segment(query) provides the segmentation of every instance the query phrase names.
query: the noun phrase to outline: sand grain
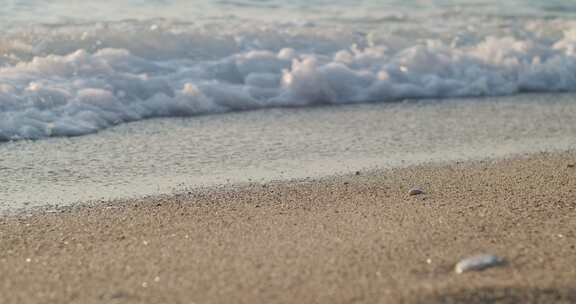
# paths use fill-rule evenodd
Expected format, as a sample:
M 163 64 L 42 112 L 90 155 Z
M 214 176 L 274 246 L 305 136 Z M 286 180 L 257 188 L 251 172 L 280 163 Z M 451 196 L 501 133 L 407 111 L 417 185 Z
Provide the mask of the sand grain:
M 506 160 L 432 165 L 381 171 L 315 181 L 305 181 L 215 189 L 188 194 L 88 207 L 63 209 L 59 212 L 5 217 L 0 220 L 0 303 L 435 303 L 466 302 L 535 303 L 576 302 L 576 171 L 570 164 L 576 163 L 576 153 L 542 154 Z M 454 274 L 454 264 L 463 257 L 486 252 L 505 257 L 509 265 L 475 273 Z M 415 196 L 406 195 L 412 185 L 422 185 L 427 194 Z

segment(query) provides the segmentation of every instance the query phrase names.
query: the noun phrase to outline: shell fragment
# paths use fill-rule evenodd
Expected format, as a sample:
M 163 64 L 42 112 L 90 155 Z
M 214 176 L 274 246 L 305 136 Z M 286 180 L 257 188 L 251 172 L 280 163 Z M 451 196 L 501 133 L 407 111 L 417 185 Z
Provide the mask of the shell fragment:
M 459 274 L 464 272 L 471 271 L 479 271 L 488 268 L 492 267 L 501 266 L 505 264 L 505 259 L 494 255 L 490 255 L 486 254 L 487 255 L 479 255 L 467 258 L 462 260 L 456 264 L 455 268 L 455 272 Z
M 424 194 L 424 190 L 420 189 L 422 188 L 415 187 L 413 188 L 411 188 L 408 192 L 408 194 L 412 196 L 417 195 Z

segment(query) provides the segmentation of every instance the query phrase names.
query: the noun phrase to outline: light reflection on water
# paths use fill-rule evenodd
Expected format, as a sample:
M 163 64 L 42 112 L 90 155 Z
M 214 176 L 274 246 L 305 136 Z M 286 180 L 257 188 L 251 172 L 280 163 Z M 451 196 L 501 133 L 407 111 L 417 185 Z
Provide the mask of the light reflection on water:
M 396 13 L 409 15 L 450 10 L 457 10 L 463 13 L 496 14 L 523 16 L 562 16 L 573 15 L 576 11 L 576 2 L 568 0 L 515 0 L 507 1 L 485 0 L 472 0 L 468 1 L 452 0 L 330 0 L 268 0 L 264 1 L 248 0 L 196 0 L 192 1 L 182 0 L 126 0 L 122 1 L 104 0 L 100 1 L 36 0 L 12 0 L 0 6 L 0 14 L 3 18 L 0 23 L 26 22 L 57 23 L 73 21 L 77 22 L 88 21 L 108 21 L 130 19 L 173 18 L 187 21 L 207 19 L 224 16 L 236 16 L 245 18 L 274 20 L 315 19 L 346 17 L 354 16 L 358 17 L 374 14 L 386 15 Z

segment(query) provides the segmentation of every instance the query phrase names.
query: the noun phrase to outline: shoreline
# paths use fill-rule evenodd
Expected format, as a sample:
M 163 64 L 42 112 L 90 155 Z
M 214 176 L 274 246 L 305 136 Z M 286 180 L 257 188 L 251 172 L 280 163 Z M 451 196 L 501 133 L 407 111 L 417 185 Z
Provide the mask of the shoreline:
M 318 179 L 218 187 L 175 195 L 60 208 L 53 212 L 38 212 L 0 217 L 0 303 L 224 303 L 228 302 L 307 303 L 429 303 L 460 302 L 543 303 L 576 302 L 576 223 L 573 216 L 576 207 L 576 151 L 558 153 L 540 153 L 496 160 L 452 162 L 373 171 Z M 478 253 L 498 254 L 509 261 L 508 265 L 476 273 L 454 274 L 453 267 L 460 259 Z M 407 190 L 415 186 L 422 187 L 427 194 L 409 197 Z
M 532 95 L 495 98 L 482 98 L 468 101 L 457 99 L 399 103 L 381 103 L 299 109 L 273 109 L 217 116 L 208 116 L 189 119 L 151 119 L 132 124 L 122 124 L 99 133 L 72 139 L 60 138 L 0 145 L 0 189 L 0 211 L 11 208 L 30 207 L 57 203 L 61 205 L 93 200 L 125 199 L 178 191 L 187 185 L 208 186 L 216 184 L 235 184 L 251 180 L 264 181 L 308 177 L 319 178 L 334 174 L 366 168 L 403 167 L 428 162 L 505 157 L 521 153 L 572 150 L 576 149 L 574 140 L 576 115 L 574 95 Z
M 298 176 L 283 178 L 248 178 L 244 181 L 214 181 L 204 184 L 182 187 L 182 185 L 172 186 L 170 192 L 163 192 L 155 194 L 146 194 L 138 196 L 113 198 L 90 199 L 64 203 L 55 203 L 22 207 L 9 207 L 0 211 L 0 218 L 11 218 L 37 216 L 48 214 L 78 212 L 85 209 L 102 208 L 118 208 L 125 204 L 131 204 L 135 202 L 142 205 L 152 204 L 157 201 L 162 200 L 180 199 L 191 200 L 190 196 L 203 196 L 223 192 L 245 191 L 252 188 L 267 187 L 274 185 L 295 185 L 315 183 L 333 183 L 338 180 L 348 183 L 361 175 L 370 179 L 382 174 L 407 170 L 413 170 L 417 168 L 439 169 L 455 165 L 477 166 L 502 162 L 528 160 L 538 155 L 561 155 L 576 154 L 576 150 L 571 148 L 554 149 L 538 152 L 527 152 L 511 153 L 494 156 L 457 159 L 407 161 L 404 165 L 398 164 L 379 167 L 364 167 L 357 169 L 348 168 L 325 175 Z

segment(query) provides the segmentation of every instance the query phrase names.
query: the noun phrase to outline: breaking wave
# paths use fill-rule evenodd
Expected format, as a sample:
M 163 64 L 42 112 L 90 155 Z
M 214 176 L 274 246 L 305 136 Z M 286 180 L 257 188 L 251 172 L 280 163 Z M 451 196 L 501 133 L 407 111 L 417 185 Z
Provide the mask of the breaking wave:
M 576 22 L 568 20 L 551 20 L 492 22 L 484 29 L 469 28 L 436 33 L 404 25 L 407 21 L 394 19 L 376 28 L 365 30 L 330 23 L 318 24 L 311 22 L 279 23 L 261 22 L 254 24 L 237 23 L 233 26 L 217 23 L 200 25 L 159 20 L 50 25 L 38 26 L 25 30 L 16 28 L 0 34 L 0 140 L 35 139 L 52 136 L 74 136 L 92 133 L 117 124 L 156 117 L 187 116 L 261 108 L 392 101 L 410 98 L 437 98 L 509 95 L 528 92 L 564 92 L 576 90 Z

